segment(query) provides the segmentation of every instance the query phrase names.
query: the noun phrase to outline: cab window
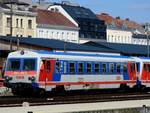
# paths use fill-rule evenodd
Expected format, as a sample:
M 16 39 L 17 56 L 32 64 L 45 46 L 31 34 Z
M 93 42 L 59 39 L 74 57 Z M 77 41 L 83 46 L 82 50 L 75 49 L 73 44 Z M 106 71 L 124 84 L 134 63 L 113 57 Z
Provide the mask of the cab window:
M 30 71 L 35 70 L 36 66 L 36 64 L 34 63 L 36 63 L 35 59 L 24 59 L 23 64 L 23 70 L 28 71 Z
M 19 59 L 9 59 L 7 63 L 7 70 L 10 71 L 16 71 L 20 70 L 21 60 Z

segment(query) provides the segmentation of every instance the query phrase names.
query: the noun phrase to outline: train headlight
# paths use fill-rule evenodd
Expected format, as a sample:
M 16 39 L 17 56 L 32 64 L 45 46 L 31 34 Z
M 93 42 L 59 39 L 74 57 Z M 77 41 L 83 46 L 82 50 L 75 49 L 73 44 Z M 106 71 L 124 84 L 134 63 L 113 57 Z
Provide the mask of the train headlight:
M 9 81 L 12 80 L 12 77 L 6 76 L 4 77 L 5 81 Z
M 36 78 L 34 76 L 27 78 L 32 81 L 33 82 L 34 82 Z

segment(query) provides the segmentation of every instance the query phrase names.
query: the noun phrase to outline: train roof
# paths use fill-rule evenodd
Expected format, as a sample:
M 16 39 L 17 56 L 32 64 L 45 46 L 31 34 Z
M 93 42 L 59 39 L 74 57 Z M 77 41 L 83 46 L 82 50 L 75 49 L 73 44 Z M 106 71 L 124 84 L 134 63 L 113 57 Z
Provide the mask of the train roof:
M 116 61 L 121 62 L 130 61 L 134 61 L 134 58 L 126 56 L 112 55 L 101 54 L 83 53 L 63 52 L 54 52 L 44 51 L 40 51 L 36 50 L 28 51 L 24 50 L 26 51 L 16 51 L 9 54 L 8 58 L 34 58 L 32 57 L 37 58 L 43 59 L 48 58 L 52 58 L 66 60 L 70 60 L 74 61 L 72 60 L 81 61 L 101 61 L 114 62 L 118 62 Z
M 143 62 L 150 62 L 150 57 L 133 57 L 136 61 Z
M 62 55 L 75 56 L 83 56 L 96 57 L 107 57 L 120 58 L 131 58 L 128 56 L 124 56 L 114 55 L 110 55 L 103 53 L 104 54 L 96 53 L 83 53 L 69 52 L 56 52 L 42 51 L 44 50 L 40 51 L 35 50 L 32 52 L 35 52 L 42 55 L 43 54 L 49 54 L 58 55 Z

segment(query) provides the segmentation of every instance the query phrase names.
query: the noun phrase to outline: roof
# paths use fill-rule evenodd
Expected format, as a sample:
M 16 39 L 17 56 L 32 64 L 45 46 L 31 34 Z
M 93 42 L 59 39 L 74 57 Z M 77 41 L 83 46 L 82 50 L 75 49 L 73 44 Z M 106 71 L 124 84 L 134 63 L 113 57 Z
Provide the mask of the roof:
M 95 47 L 99 47 L 103 46 L 103 47 L 112 49 L 120 52 L 121 54 L 126 55 L 143 55 L 141 56 L 145 55 L 146 57 L 147 53 L 147 45 L 143 45 L 129 44 L 123 44 L 115 43 L 101 42 L 88 42 L 85 44 L 90 46 L 91 45 Z M 150 54 L 150 51 L 149 52 Z
M 72 17 L 75 19 L 82 18 L 96 19 L 98 18 L 96 16 L 90 9 L 79 6 L 74 6 L 62 4 L 61 5 L 67 13 L 69 13 L 71 16 Z
M 111 25 L 114 24 L 115 26 L 120 28 L 125 27 L 127 27 L 129 29 L 143 29 L 143 27 L 139 24 L 136 22 L 129 20 L 128 18 L 124 20 L 122 19 L 119 18 L 121 17 L 117 17 L 115 18 L 106 13 L 100 13 L 102 14 L 97 14 L 97 17 L 101 20 L 105 21 L 106 26 L 107 25 Z
M 0 7 L 6 9 L 10 9 L 7 5 L 2 3 L 1 1 L 0 3 Z
M 36 21 L 37 21 L 37 24 L 54 25 L 61 26 L 76 27 L 75 24 L 74 24 L 70 21 L 64 16 L 60 13 L 58 12 L 53 12 L 51 11 L 38 9 L 38 13 Z
M 35 38 L 19 38 L 20 46 L 21 44 L 25 44 L 35 46 L 47 48 L 54 50 L 65 50 L 63 49 L 70 51 L 81 51 L 85 52 L 85 51 L 89 52 L 87 51 L 92 52 L 100 52 L 115 53 L 120 53 L 115 50 L 108 48 L 110 49 L 103 47 L 95 47 L 86 45 L 78 44 L 67 42 L 62 41 L 58 40 L 51 39 Z M 2 41 L 2 40 L 7 42 L 11 42 L 9 41 L 11 40 L 16 43 L 17 43 L 17 39 L 19 39 L 16 37 L 0 36 L 0 41 Z

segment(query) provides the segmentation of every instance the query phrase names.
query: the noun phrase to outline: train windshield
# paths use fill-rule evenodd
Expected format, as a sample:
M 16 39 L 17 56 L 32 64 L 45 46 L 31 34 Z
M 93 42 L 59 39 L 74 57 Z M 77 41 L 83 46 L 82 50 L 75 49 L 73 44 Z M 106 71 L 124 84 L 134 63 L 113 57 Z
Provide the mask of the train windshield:
M 23 68 L 23 70 L 28 71 L 35 70 L 35 59 L 24 59 Z
M 32 71 L 36 70 L 36 59 L 31 59 L 33 58 L 29 59 L 9 59 L 7 63 L 7 70 L 10 71 Z
M 20 66 L 21 64 L 20 59 L 9 59 L 7 63 L 7 70 L 10 71 L 16 71 L 20 70 Z

